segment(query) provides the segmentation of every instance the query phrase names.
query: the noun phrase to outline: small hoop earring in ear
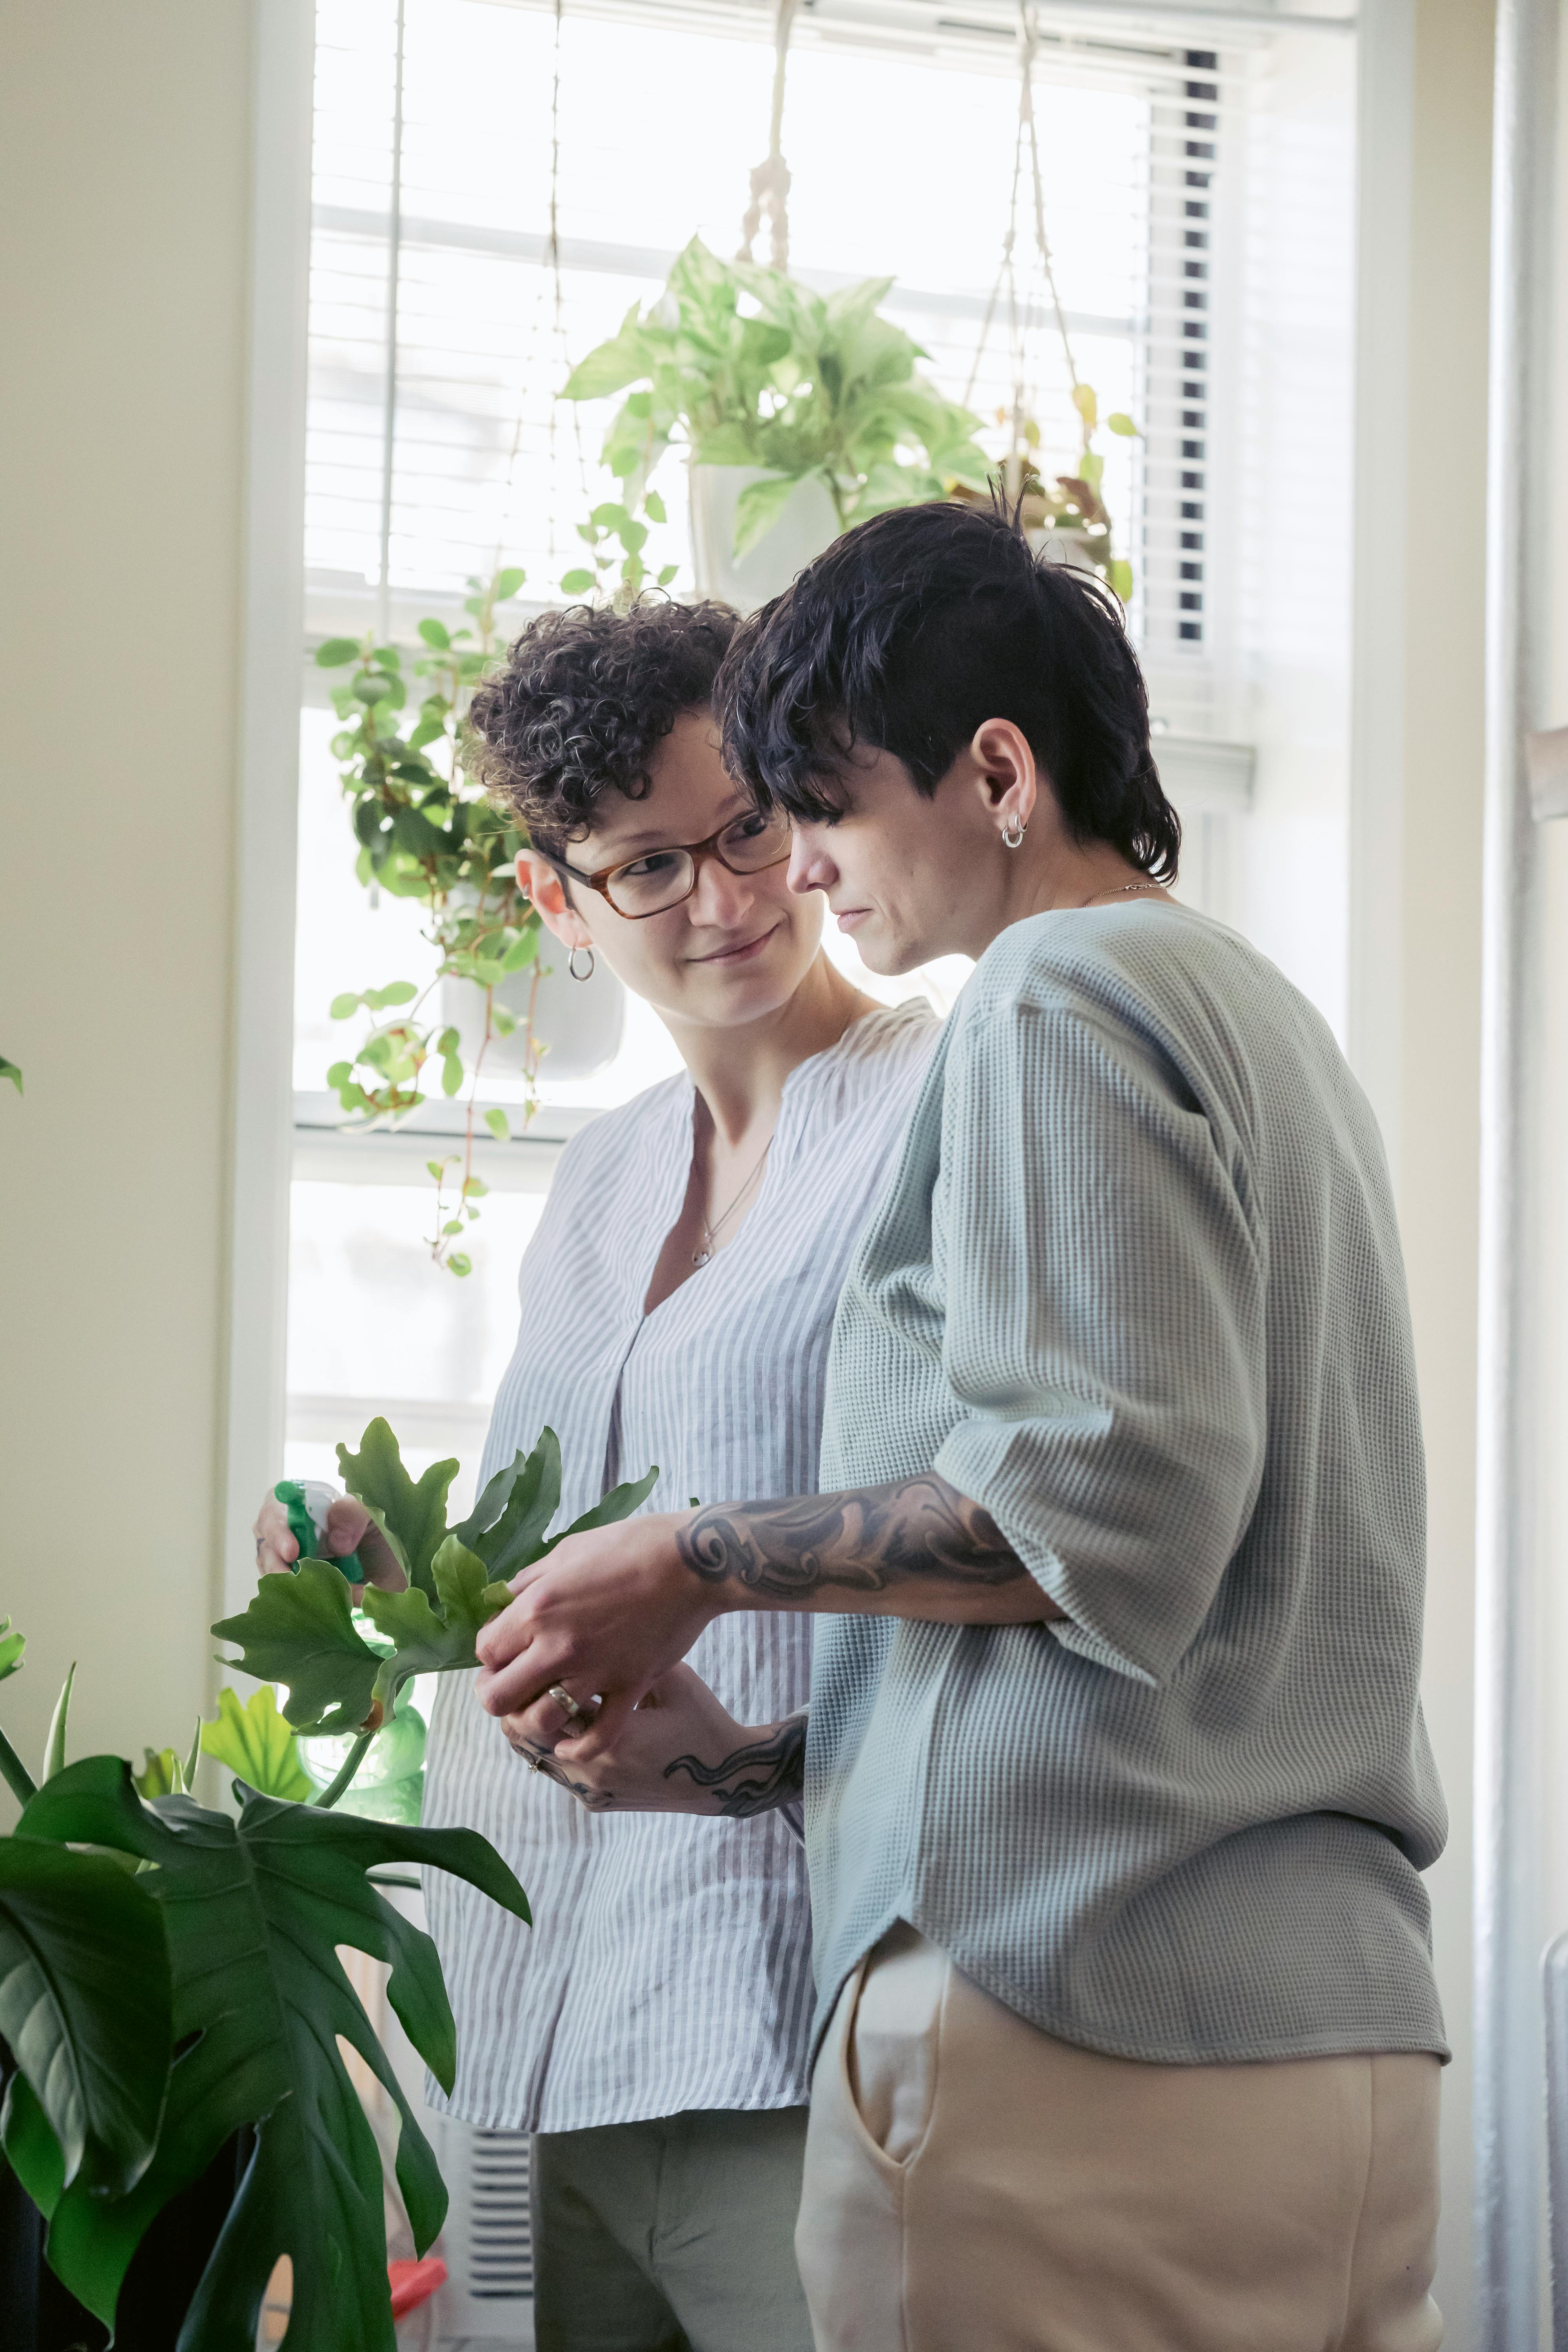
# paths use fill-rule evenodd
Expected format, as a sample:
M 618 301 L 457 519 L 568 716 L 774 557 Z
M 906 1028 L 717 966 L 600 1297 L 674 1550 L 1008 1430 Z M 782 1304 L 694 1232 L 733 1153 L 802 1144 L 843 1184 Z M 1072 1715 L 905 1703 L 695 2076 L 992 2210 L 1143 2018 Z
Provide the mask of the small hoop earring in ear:
M 1026 824 L 1015 814 L 1010 814 L 1001 833 L 1001 839 L 1004 845 L 1010 850 L 1016 850 L 1021 847 L 1026 829 Z
M 584 982 L 593 976 L 595 967 L 595 957 L 592 947 L 582 948 L 574 946 L 570 951 L 568 964 L 568 974 L 574 982 Z M 587 956 L 586 969 L 579 971 L 577 961 L 579 954 Z

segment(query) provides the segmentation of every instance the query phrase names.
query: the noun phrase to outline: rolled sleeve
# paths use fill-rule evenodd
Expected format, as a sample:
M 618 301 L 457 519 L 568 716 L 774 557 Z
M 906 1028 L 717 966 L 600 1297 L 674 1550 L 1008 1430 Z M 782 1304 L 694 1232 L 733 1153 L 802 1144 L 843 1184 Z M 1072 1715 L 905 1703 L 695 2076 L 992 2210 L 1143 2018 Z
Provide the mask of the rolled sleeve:
M 965 1415 L 942 1443 L 934 1470 L 984 1508 L 1068 1621 L 1052 1628 L 1062 1645 L 1123 1675 L 1160 1684 L 1177 1668 L 1207 1613 L 1257 1502 L 1265 1452 L 1265 1280 L 1234 1149 L 1227 1150 L 1147 1041 L 1070 1009 L 1013 1002 L 972 1018 L 953 1042 L 944 1097 L 942 1164 L 933 1222 L 933 1259 L 947 1302 L 943 1369 Z

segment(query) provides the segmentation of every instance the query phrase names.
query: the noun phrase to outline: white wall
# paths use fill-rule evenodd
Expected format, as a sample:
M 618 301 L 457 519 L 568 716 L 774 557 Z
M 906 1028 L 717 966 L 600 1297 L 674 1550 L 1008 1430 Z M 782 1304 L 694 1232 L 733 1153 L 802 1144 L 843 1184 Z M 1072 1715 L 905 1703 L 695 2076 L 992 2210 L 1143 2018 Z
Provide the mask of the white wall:
M 0 692 L 5 848 L 0 859 L 0 1050 L 25 1066 L 26 1096 L 0 1099 L 0 1444 L 5 1506 L 0 1528 L 0 1606 L 29 1637 L 27 1670 L 0 1693 L 0 1714 L 26 1755 L 37 1753 L 65 1665 L 79 1656 L 76 1749 L 184 1744 L 209 1689 L 228 1256 L 226 1215 L 244 433 L 251 20 L 249 0 L 37 0 L 0 12 Z

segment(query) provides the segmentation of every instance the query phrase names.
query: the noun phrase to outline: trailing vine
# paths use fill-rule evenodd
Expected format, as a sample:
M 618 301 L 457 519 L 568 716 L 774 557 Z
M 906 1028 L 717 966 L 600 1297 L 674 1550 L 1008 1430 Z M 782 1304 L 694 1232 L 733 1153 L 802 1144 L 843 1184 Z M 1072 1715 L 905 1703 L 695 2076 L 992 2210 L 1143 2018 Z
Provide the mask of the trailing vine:
M 516 598 L 526 574 L 510 566 L 487 580 L 470 579 L 464 606 L 471 623 L 454 628 L 433 617 L 416 625 L 423 650 L 405 668 L 403 651 L 374 638 L 331 637 L 316 652 L 319 667 L 348 673 L 331 688 L 341 727 L 331 741 L 359 847 L 356 871 L 363 886 L 423 903 L 426 936 L 437 951 L 437 969 L 422 987 L 404 979 L 336 997 L 330 1009 L 335 1022 L 370 1016 L 353 1053 L 332 1064 L 327 1077 L 355 1132 L 399 1124 L 425 1102 L 431 1076 L 445 1097 L 465 1097 L 463 1148 L 426 1160 L 436 1188 L 431 1258 L 458 1277 L 471 1272 L 471 1257 L 458 1247 L 487 1189 L 473 1165 L 480 1125 L 500 1141 L 511 1132 L 504 1109 L 478 1110 L 485 1056 L 497 1040 L 523 1030 L 524 1128 L 534 1115 L 541 1045 L 533 1032 L 542 925 L 517 880 L 515 862 L 527 836 L 465 776 L 460 760 L 466 711 L 475 686 L 502 646 L 497 610 Z M 440 1017 L 437 990 L 447 978 L 471 982 L 483 993 L 483 1024 L 477 1050 L 466 1060 L 458 1027 Z M 526 971 L 532 976 L 521 1019 L 497 998 L 500 983 Z

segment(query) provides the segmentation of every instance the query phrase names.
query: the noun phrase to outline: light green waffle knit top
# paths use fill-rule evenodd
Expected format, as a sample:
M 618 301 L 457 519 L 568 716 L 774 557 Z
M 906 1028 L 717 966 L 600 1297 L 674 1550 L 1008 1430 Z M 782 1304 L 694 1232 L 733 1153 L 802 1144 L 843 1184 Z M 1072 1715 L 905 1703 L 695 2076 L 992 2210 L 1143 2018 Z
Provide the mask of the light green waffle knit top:
M 1341 2052 L 1446 2051 L 1421 1873 L 1442 1850 L 1447 1818 L 1418 1703 L 1425 1534 L 1424 1464 L 1405 1287 L 1388 1178 L 1373 1117 L 1323 1020 L 1277 969 L 1235 933 L 1171 903 L 1047 913 L 1009 928 L 982 959 L 941 1038 L 890 1186 L 859 1243 L 834 1329 L 822 1470 L 825 1492 L 936 1472 L 985 1507 L 1068 1623 L 970 1629 L 861 1617 L 818 1619 L 805 1789 L 820 2030 L 848 1972 L 895 1918 L 905 1917 L 1018 2014 L 1070 2042 L 1152 2062 L 1231 2062 Z

